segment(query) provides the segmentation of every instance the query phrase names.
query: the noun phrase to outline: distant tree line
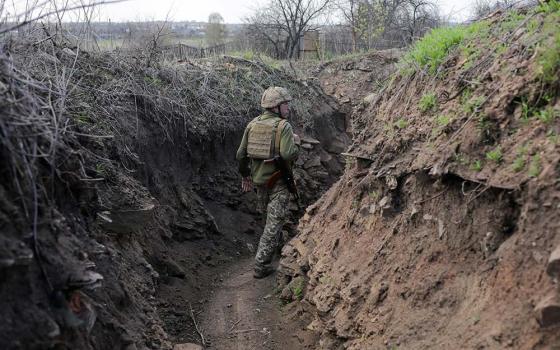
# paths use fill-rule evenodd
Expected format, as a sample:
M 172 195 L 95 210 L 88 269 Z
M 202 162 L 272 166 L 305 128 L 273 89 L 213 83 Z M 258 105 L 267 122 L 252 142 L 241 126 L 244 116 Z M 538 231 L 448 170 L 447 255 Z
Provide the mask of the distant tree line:
M 346 51 L 354 51 L 379 47 L 398 47 L 406 45 L 441 23 L 438 8 L 432 0 L 270 0 L 266 5 L 258 9 L 245 20 L 247 26 L 242 38 L 256 51 L 267 53 L 273 57 L 294 59 L 299 57 L 300 52 L 299 47 L 300 39 L 306 31 L 321 30 L 323 40 L 317 45 L 327 45 L 335 42 Z

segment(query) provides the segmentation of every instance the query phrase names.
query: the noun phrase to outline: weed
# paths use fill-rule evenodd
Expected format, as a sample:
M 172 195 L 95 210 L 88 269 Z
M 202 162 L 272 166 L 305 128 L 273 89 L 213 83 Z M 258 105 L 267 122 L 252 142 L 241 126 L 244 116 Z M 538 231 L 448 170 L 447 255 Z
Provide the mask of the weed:
M 477 126 L 480 131 L 487 137 L 491 136 L 490 134 L 490 130 L 491 124 L 487 116 L 485 115 L 479 115 L 477 119 Z
M 538 28 L 540 24 L 538 20 L 534 19 L 533 19 L 529 21 L 527 25 L 527 29 L 529 33 L 530 34 L 531 34 L 535 33 Z
M 537 13 L 541 13 L 550 14 L 556 12 L 560 12 L 560 1 L 556 0 L 548 0 L 550 1 L 545 1 L 539 2 L 540 4 L 541 5 L 537 6 L 536 11 Z
M 447 115 L 438 115 L 436 118 L 436 122 L 438 126 L 442 127 L 446 127 L 451 121 L 451 117 L 450 117 Z
M 145 76 L 144 78 L 144 82 L 148 85 L 153 85 L 159 87 L 163 85 L 163 81 L 157 77 Z
M 486 97 L 482 96 L 474 96 L 476 97 L 471 97 L 467 99 L 463 99 L 462 107 L 464 111 L 468 114 L 476 113 L 480 112 L 480 109 L 486 99 Z
M 525 168 L 525 157 L 523 156 L 519 156 L 517 157 L 516 157 L 512 165 L 512 168 L 514 172 L 519 172 Z
M 403 129 L 407 127 L 408 126 L 408 122 L 405 119 L 401 118 L 400 119 L 396 121 L 394 125 L 399 129 Z
M 529 165 L 528 175 L 531 177 L 536 177 L 540 174 L 541 170 L 541 159 L 539 155 L 534 155 L 531 159 L 531 161 Z
M 560 144 L 560 135 L 553 130 L 549 130 L 547 133 L 547 138 L 552 144 L 556 145 Z
M 521 102 L 520 104 L 521 106 L 521 119 L 523 122 L 527 122 L 534 112 L 534 109 L 528 105 L 526 98 L 524 97 Z
M 377 201 L 379 198 L 379 193 L 377 191 L 373 190 L 369 192 L 368 195 L 372 200 Z
M 560 10 L 554 9 L 555 13 L 546 17 L 543 26 L 543 37 L 545 38 L 539 45 L 537 52 L 537 76 L 545 82 L 551 83 L 557 80 L 557 72 L 560 67 L 560 32 L 558 24 L 560 16 Z M 560 7 L 559 2 L 557 1 L 550 1 L 545 4 L 540 5 L 545 6 Z
M 502 147 L 498 147 L 486 153 L 486 158 L 490 160 L 496 162 L 494 163 L 499 163 L 503 160 L 503 156 L 501 148 Z
M 431 110 L 435 110 L 437 106 L 437 98 L 435 94 L 436 93 L 427 93 L 422 96 L 419 102 L 419 107 L 422 112 L 426 112 Z
M 459 153 L 455 153 L 457 154 L 454 154 L 454 160 L 458 163 L 462 165 L 467 165 L 469 162 L 468 158 L 464 155 Z
M 106 174 L 106 166 L 104 164 L 100 163 L 98 163 L 97 165 L 96 163 L 96 168 L 95 170 L 98 175 L 103 176 Z
M 517 28 L 522 20 L 526 17 L 514 10 L 510 10 L 512 11 L 509 11 L 507 16 L 505 20 L 501 22 L 500 26 L 502 30 L 509 32 L 510 32 Z
M 482 161 L 480 160 L 475 160 L 471 166 L 471 169 L 478 172 L 482 170 L 483 166 Z
M 87 114 L 82 112 L 77 115 L 76 118 L 75 118 L 78 123 L 82 124 L 86 124 L 90 122 L 92 122 Z
M 559 111 L 555 110 L 552 106 L 547 107 L 547 108 L 536 113 L 537 118 L 543 122 L 543 123 L 548 124 L 550 123 L 560 115 Z

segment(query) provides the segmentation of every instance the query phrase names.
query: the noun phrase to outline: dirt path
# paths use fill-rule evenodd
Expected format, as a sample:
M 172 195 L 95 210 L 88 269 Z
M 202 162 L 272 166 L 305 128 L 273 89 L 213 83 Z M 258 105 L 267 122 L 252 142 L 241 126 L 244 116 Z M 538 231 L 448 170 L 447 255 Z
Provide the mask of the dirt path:
M 252 275 L 253 258 L 246 258 L 231 266 L 220 274 L 218 281 L 203 313 L 202 327 L 209 343 L 209 348 L 221 350 L 287 349 L 294 350 L 305 348 L 295 334 L 302 328 L 289 321 L 283 316 L 282 303 L 274 293 L 275 283 L 274 275 L 261 280 L 254 279 Z

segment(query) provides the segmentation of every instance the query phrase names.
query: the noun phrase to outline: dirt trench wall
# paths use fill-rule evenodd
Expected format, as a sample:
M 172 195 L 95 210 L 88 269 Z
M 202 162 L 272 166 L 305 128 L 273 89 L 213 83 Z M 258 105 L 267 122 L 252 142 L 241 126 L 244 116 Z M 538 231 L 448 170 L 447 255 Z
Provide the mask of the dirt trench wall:
M 259 96 L 268 85 L 287 85 L 297 98 L 293 123 L 307 141 L 300 162 L 315 161 L 299 174 L 306 179 L 303 187 L 314 186 L 304 200 L 311 201 L 339 174 L 338 155 L 326 150 L 313 139 L 346 140 L 337 127 L 336 103 L 314 90 L 291 80 L 289 76 L 256 63 L 228 58 L 217 61 L 179 65 L 163 62 L 156 68 L 143 67 L 139 58 L 81 53 L 68 48 L 15 45 L 11 58 L 4 57 L 1 76 L 5 98 L 15 102 L 3 105 L 5 118 L 0 126 L 3 137 L 0 152 L 2 163 L 10 166 L 1 168 L 0 219 L 2 247 L 0 251 L 0 306 L 4 323 L 0 330 L 0 346 L 4 349 L 157 349 L 169 349 L 180 334 L 182 341 L 198 341 L 187 307 L 198 308 L 210 270 L 243 254 L 251 254 L 249 243 L 255 243 L 260 223 L 256 220 L 251 194 L 241 195 L 234 156 L 245 124 L 258 113 Z M 43 82 L 50 82 L 55 90 L 60 88 L 58 77 L 49 75 L 56 67 L 72 67 L 80 72 L 70 80 L 70 95 L 51 97 L 43 87 Z M 48 150 L 53 140 L 49 135 L 57 135 L 57 153 L 38 161 L 30 156 L 34 149 Z M 12 140 L 25 140 L 26 153 L 14 152 Z M 314 135 L 312 125 L 322 125 L 323 135 Z M 48 286 L 38 263 L 39 257 L 52 288 Z M 310 177 L 311 172 L 321 172 L 323 176 L 318 182 Z M 40 253 L 33 250 L 35 230 Z M 21 115 L 30 115 L 28 123 L 19 123 Z M 26 67 L 25 76 L 13 68 Z M 225 100 L 225 96 L 242 96 L 236 100 Z
M 541 119 L 523 114 L 523 100 L 538 110 L 559 111 L 558 79 L 544 83 L 539 73 L 539 56 L 527 48 L 539 41 L 542 46 L 551 38 L 548 34 L 523 30 L 523 25 L 533 18 L 537 24 L 559 21 L 558 14 L 523 12 L 514 15 L 497 15 L 489 20 L 485 41 L 465 42 L 465 46 L 478 44 L 482 52 L 471 63 L 463 50 L 452 50 L 435 77 L 420 69 L 412 74 L 398 74 L 384 92 L 356 109 L 353 118 L 355 136 L 344 175 L 319 201 L 309 208 L 300 222 L 299 233 L 283 250 L 282 269 L 286 275 L 282 283 L 305 280 L 300 305 L 315 318 L 307 327 L 321 334 L 319 349 L 451 349 L 550 349 L 560 344 L 558 326 L 550 325 L 537 311 L 558 297 L 558 283 L 546 271 L 550 255 L 560 244 L 558 138 L 560 118 Z M 493 44 L 505 36 L 511 40 L 504 51 L 492 50 Z M 431 93 L 436 104 L 428 109 L 423 103 Z M 551 97 L 545 102 L 538 100 L 544 93 Z M 471 109 L 474 100 L 485 102 Z M 517 27 L 510 23 L 515 15 Z

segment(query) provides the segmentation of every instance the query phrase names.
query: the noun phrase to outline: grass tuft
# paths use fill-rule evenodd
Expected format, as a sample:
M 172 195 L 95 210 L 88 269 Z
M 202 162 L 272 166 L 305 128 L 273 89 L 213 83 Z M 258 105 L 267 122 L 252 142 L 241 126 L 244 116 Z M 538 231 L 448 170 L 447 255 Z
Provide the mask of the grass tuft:
M 419 102 L 419 106 L 420 110 L 424 113 L 428 111 L 437 109 L 437 98 L 435 94 L 436 93 L 427 93 L 422 96 Z
M 486 158 L 490 160 L 496 162 L 494 163 L 499 163 L 503 160 L 503 156 L 502 151 L 500 147 L 498 147 L 493 150 L 486 153 Z

